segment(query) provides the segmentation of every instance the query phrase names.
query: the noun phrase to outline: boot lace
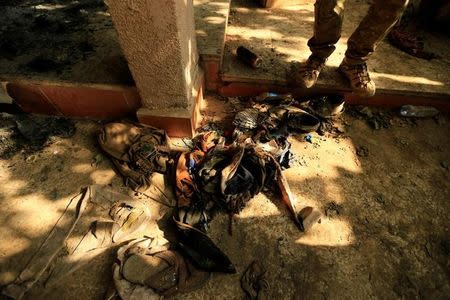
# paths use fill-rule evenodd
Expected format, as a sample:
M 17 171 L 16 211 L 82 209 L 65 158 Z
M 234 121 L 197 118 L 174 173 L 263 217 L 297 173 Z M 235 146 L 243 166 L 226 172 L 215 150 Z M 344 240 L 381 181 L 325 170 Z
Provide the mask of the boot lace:
M 371 79 L 370 79 L 368 71 L 367 66 L 366 64 L 358 64 L 360 65 L 356 65 L 353 70 L 353 80 L 357 81 L 358 82 L 360 86 L 364 86 L 365 87 L 370 83 Z

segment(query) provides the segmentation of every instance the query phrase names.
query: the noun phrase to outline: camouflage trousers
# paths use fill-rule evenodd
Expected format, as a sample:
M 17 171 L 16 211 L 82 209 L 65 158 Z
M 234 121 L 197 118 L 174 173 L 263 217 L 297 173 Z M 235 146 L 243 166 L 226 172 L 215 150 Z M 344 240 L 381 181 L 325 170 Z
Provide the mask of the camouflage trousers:
M 347 50 L 345 54 L 348 64 L 358 64 L 366 61 L 386 35 L 399 19 L 407 5 L 408 0 L 373 0 L 368 12 L 359 25 L 347 41 Z M 335 49 L 335 45 L 341 36 L 345 0 L 316 0 L 315 5 L 315 13 L 314 36 L 307 42 L 310 48 L 313 56 L 324 60 L 330 56 Z

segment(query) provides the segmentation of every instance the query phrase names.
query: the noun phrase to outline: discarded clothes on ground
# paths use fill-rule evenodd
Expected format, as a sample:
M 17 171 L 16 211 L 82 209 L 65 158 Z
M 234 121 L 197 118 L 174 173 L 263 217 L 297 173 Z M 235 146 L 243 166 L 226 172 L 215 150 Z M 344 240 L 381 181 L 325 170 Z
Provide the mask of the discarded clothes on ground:
M 106 124 L 98 136 L 100 147 L 105 151 L 124 180 L 125 185 L 135 191 L 146 192 L 157 185 L 153 182 L 155 173 L 161 173 L 171 185 L 176 202 L 171 219 L 175 229 L 175 241 L 145 236 L 145 228 L 156 221 L 145 204 L 141 201 L 115 191 L 109 186 L 90 186 L 82 189 L 81 193 L 73 198 L 37 252 L 31 257 L 30 262 L 14 282 L 1 292 L 16 299 L 22 298 L 52 263 L 50 274 L 45 281 L 45 288 L 57 285 L 65 278 L 109 249 L 118 249 L 113 269 L 114 292 L 108 295 L 109 299 L 117 294 L 123 299 L 149 298 L 154 299 L 200 288 L 209 279 L 211 272 L 235 273 L 236 269 L 231 261 L 212 241 L 207 235 L 209 224 L 216 213 L 224 212 L 232 216 L 239 213 L 250 199 L 259 193 L 274 187 L 287 207 L 295 224 L 303 231 L 306 217 L 312 215 L 313 208 L 305 207 L 298 211 L 287 181 L 281 170 L 288 167 L 291 157 L 288 135 L 316 130 L 327 116 L 319 115 L 319 110 L 331 115 L 342 110 L 341 98 L 332 108 L 321 105 L 302 108 L 291 105 L 293 98 L 285 96 L 281 97 L 269 94 L 264 99 L 265 105 L 244 109 L 236 115 L 234 122 L 235 130 L 227 139 L 214 131 L 200 133 L 192 141 L 192 148 L 184 152 L 171 149 L 169 139 L 163 130 L 144 125 L 124 122 Z M 263 298 L 269 287 L 264 277 L 264 267 L 254 261 L 241 279 L 242 287 L 251 299 Z M 103 217 L 91 223 L 83 236 L 73 243 L 67 254 L 56 259 L 85 211 L 92 210 L 92 205 L 103 212 Z M 74 215 L 68 211 L 76 211 Z M 232 230 L 230 221 L 230 235 Z
M 189 261 L 183 268 L 193 268 L 207 272 L 236 273 L 235 267 L 225 254 L 207 236 L 208 225 L 216 213 L 224 212 L 230 215 L 237 214 L 243 209 L 248 201 L 263 190 L 276 186 L 294 221 L 300 230 L 304 230 L 303 219 L 313 212 L 311 207 L 306 207 L 297 212 L 295 201 L 285 178 L 282 173 L 282 168 L 289 167 L 290 154 L 290 144 L 286 138 L 291 134 L 318 130 L 321 120 L 334 116 L 342 111 L 343 101 L 339 96 L 334 102 L 324 98 L 321 103 L 307 107 L 309 112 L 301 108 L 291 105 L 292 97 L 269 94 L 261 101 L 270 105 L 258 108 L 249 108 L 237 113 L 234 122 L 235 130 L 231 138 L 227 140 L 215 131 L 203 132 L 194 137 L 190 151 L 175 151 L 170 149 L 168 136 L 159 129 L 139 124 L 129 123 L 112 123 L 105 125 L 99 136 L 100 147 L 107 153 L 122 176 L 126 185 L 137 191 L 144 191 L 152 185 L 151 178 L 154 172 L 162 173 L 172 184 L 176 198 L 176 207 L 173 212 L 173 222 L 176 226 L 176 245 L 177 253 L 173 254 L 172 265 L 180 253 Z M 115 278 L 143 285 L 159 294 L 172 293 L 172 289 L 162 289 L 145 282 L 149 276 L 132 280 L 123 273 L 115 271 Z M 148 256 L 159 252 L 151 247 L 144 246 L 140 251 Z M 133 245 L 148 244 L 152 241 L 141 241 Z M 173 276 L 188 278 L 175 272 Z M 166 264 L 171 265 L 166 258 Z M 232 230 L 230 221 L 230 235 Z

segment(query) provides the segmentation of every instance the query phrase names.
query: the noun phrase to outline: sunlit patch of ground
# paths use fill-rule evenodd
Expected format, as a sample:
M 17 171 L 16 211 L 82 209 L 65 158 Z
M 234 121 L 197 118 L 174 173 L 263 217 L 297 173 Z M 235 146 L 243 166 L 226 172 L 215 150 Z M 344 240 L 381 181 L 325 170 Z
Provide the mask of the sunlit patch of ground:
M 278 196 L 272 193 L 261 194 L 251 200 L 243 211 L 233 219 L 231 236 L 228 232 L 229 217 L 221 213 L 211 222 L 210 236 L 235 264 L 238 273 L 233 275 L 214 274 L 206 286 L 201 289 L 182 296 L 183 300 L 214 298 L 241 299 L 243 295 L 239 281 L 243 272 L 254 259 L 261 260 L 267 269 L 267 279 L 270 284 L 270 294 L 273 299 L 332 297 L 341 298 L 389 298 L 426 296 L 440 298 L 450 293 L 447 274 L 449 247 L 448 233 L 449 189 L 448 180 L 449 138 L 450 122 L 445 116 L 439 124 L 432 119 L 413 122 L 391 117 L 390 129 L 373 130 L 364 120 L 346 115 L 339 121 L 345 133 L 337 137 L 313 135 L 313 143 L 308 143 L 300 136 L 291 139 L 295 156 L 292 167 L 284 172 L 296 198 L 298 210 L 307 205 L 315 207 L 322 213 L 321 221 L 304 234 L 298 230 Z M 119 191 L 129 193 L 107 158 L 101 159 L 95 136 L 99 125 L 88 121 L 77 121 L 77 134 L 72 139 L 64 139 L 33 154 L 34 158 L 30 160 L 28 154 L 18 153 L 9 160 L 0 160 L 0 269 L 0 282 L 4 284 L 13 280 L 43 240 L 67 204 L 68 200 L 84 186 L 90 184 L 109 184 Z M 100 255 L 91 265 L 74 273 L 61 285 L 37 293 L 42 297 L 57 297 L 88 299 L 102 297 L 110 282 L 111 266 L 114 255 Z M 206 121 L 229 120 L 229 116 L 240 107 L 234 99 L 208 97 L 203 113 Z M 163 237 L 157 223 L 170 209 L 140 194 L 140 198 L 151 208 L 153 221 L 146 230 L 147 235 Z M 356 150 L 362 146 L 367 147 L 367 156 L 359 156 Z M 80 229 L 75 231 L 74 242 L 84 232 Z M 162 183 L 161 175 L 154 181 Z

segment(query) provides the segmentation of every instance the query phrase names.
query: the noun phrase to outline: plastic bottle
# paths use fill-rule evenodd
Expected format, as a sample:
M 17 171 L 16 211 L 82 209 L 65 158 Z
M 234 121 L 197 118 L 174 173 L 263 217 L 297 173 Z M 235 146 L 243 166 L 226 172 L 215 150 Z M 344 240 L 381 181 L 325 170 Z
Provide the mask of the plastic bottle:
M 294 99 L 293 98 L 292 94 L 281 94 L 270 92 L 266 92 L 261 94 L 256 97 L 256 101 L 261 102 L 265 102 L 269 103 L 276 102 L 291 101 Z
M 435 116 L 439 114 L 439 110 L 433 107 L 429 106 L 421 106 L 407 105 L 403 105 L 400 110 L 400 115 L 404 117 L 431 117 Z

